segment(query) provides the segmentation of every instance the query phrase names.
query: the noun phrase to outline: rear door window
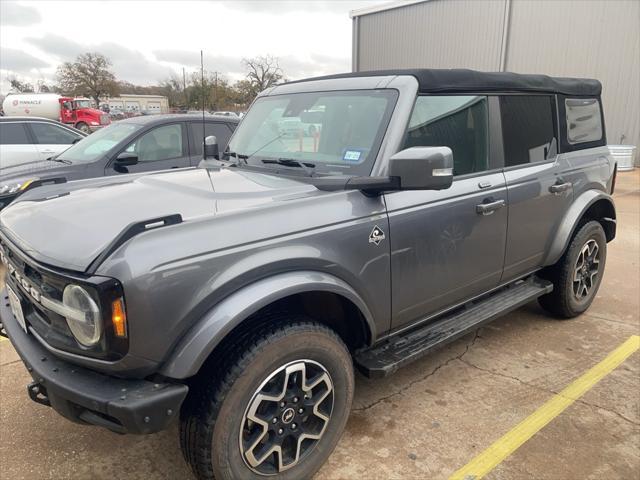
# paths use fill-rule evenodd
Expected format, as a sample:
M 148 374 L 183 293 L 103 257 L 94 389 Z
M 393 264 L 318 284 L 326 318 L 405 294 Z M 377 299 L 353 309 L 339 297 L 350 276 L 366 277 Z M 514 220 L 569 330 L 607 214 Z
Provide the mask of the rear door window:
M 51 145 L 55 144 L 68 145 L 81 138 L 81 136 L 61 127 L 55 125 L 44 123 L 35 122 L 30 124 L 30 127 L 38 144 L 47 144 Z
M 446 146 L 452 150 L 454 163 L 454 175 L 462 175 L 489 170 L 488 154 L 489 150 L 488 105 L 486 96 L 453 96 L 421 96 L 417 98 L 410 121 L 405 141 L 404 148 L 423 146 Z
M 553 96 L 541 95 L 506 95 L 499 98 L 503 136 L 505 167 L 515 166 L 544 161 L 554 158 L 558 153 L 555 114 L 555 102 Z
M 18 123 L 0 122 L 0 145 L 24 145 L 32 143 L 29 137 L 24 123 Z

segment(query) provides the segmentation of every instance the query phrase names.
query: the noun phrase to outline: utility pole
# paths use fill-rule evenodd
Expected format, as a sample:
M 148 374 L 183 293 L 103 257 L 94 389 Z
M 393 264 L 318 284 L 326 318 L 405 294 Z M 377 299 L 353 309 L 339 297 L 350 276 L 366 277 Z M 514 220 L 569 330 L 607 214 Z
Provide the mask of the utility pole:
M 214 75 L 214 95 L 213 106 L 214 110 L 218 110 L 219 109 L 218 100 L 218 75 L 223 73 L 221 72 L 216 71 L 212 72 Z
M 183 66 L 182 70 L 183 76 L 183 86 L 184 104 L 187 109 L 188 109 L 187 101 L 186 84 L 186 78 L 185 69 Z

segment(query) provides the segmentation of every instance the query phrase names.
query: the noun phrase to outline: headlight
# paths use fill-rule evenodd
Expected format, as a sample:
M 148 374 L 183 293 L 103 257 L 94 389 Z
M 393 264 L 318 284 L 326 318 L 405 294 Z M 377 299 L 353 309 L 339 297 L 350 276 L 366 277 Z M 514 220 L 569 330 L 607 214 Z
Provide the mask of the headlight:
M 10 195 L 16 193 L 25 189 L 34 181 L 34 179 L 30 179 L 25 181 L 14 183 L 0 185 L 0 195 Z
M 87 347 L 93 346 L 99 341 L 102 334 L 102 321 L 99 307 L 93 299 L 85 289 L 77 285 L 67 285 L 63 293 L 63 305 L 69 309 L 68 313 L 65 317 L 68 325 L 72 333 L 78 342 Z

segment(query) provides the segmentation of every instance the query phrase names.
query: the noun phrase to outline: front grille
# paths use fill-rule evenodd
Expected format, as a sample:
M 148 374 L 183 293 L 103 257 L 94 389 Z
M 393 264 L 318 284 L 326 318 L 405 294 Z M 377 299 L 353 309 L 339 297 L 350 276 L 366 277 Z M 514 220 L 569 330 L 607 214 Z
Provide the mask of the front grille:
M 128 350 L 128 338 L 115 338 L 111 326 L 105 324 L 105 333 L 99 342 L 93 347 L 82 347 L 75 339 L 68 326 L 66 318 L 45 306 L 50 304 L 42 297 L 62 303 L 63 292 L 68 284 L 77 284 L 86 289 L 100 307 L 105 322 L 110 319 L 110 310 L 113 300 L 123 297 L 122 288 L 117 280 L 105 277 L 91 277 L 73 272 L 63 272 L 37 263 L 18 250 L 0 235 L 0 253 L 7 265 L 6 283 L 19 297 L 26 323 L 41 340 L 49 346 L 71 353 L 107 360 L 115 360 L 121 358 Z
M 20 296 L 24 317 L 28 324 L 43 338 L 53 338 L 58 347 L 68 346 L 71 342 L 75 343 L 64 318 L 44 308 L 37 300 L 41 295 L 57 300 L 61 300 L 65 282 L 60 278 L 54 277 L 43 271 L 36 266 L 26 261 L 3 242 L 0 242 L 0 252 L 7 267 L 6 281 L 13 291 Z

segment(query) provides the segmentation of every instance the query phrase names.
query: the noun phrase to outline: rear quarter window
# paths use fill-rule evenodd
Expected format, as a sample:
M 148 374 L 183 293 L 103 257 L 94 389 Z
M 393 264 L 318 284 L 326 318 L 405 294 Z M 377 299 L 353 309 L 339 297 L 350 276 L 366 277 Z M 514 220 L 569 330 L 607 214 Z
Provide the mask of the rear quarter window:
M 569 144 L 573 145 L 601 140 L 603 132 L 602 125 L 602 118 L 599 103 L 597 99 L 587 99 L 565 98 L 565 108 L 567 131 L 567 140 Z

